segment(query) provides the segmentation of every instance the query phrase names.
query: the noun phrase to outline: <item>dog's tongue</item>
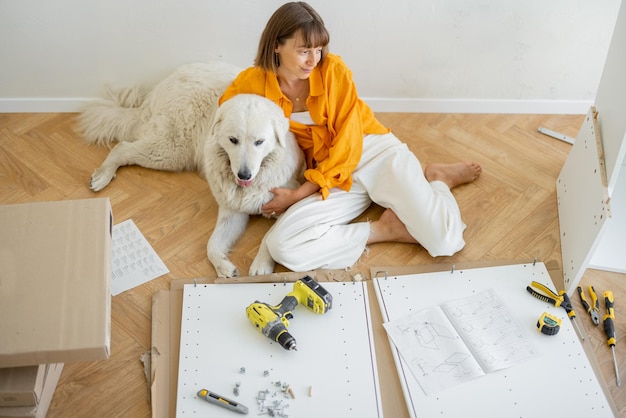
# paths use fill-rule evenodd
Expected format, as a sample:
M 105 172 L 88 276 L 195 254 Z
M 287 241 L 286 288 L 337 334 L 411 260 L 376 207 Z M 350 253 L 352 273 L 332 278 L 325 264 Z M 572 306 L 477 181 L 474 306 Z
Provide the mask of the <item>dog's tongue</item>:
M 246 187 L 250 186 L 253 182 L 253 180 L 247 180 L 237 179 L 237 181 L 238 185 L 242 187 Z

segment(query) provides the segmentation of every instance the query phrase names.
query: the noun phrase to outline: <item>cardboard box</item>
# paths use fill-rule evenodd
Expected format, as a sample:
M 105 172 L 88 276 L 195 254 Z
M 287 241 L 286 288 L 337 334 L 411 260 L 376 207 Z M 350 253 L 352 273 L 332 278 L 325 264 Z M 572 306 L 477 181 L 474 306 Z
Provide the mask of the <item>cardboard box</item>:
M 112 215 L 110 201 L 106 198 L 91 199 L 9 205 L 0 205 L 0 367 L 10 367 L 79 361 L 101 360 L 110 357 L 110 296 Z
M 0 368 L 0 407 L 31 406 L 37 406 L 42 392 L 48 365 L 43 364 L 38 366 L 28 366 L 9 368 Z
M 41 392 L 39 396 L 37 405 L 10 407 L 0 407 L 0 418 L 45 418 L 50 405 L 58 382 L 64 365 L 62 362 L 54 364 L 42 365 L 43 374 Z

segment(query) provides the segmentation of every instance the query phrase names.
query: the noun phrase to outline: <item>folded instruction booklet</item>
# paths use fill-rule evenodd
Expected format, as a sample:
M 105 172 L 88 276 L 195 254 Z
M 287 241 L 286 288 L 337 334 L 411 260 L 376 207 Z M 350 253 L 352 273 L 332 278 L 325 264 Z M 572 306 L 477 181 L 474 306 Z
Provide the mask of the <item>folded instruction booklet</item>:
M 431 307 L 383 324 L 391 340 L 426 394 L 430 395 L 494 371 L 518 364 L 534 356 L 536 352 L 531 345 L 523 329 L 515 321 L 492 288 L 470 296 Z

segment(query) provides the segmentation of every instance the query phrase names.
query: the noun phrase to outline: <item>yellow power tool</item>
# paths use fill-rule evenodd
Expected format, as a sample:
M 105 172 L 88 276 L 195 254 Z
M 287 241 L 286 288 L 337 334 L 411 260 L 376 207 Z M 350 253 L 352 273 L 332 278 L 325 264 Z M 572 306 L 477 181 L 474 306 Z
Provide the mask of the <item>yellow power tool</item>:
M 251 323 L 264 335 L 268 337 L 270 340 L 278 342 L 282 347 L 288 350 L 296 350 L 296 340 L 287 330 L 289 324 L 289 320 L 293 318 L 292 311 L 300 304 L 317 314 L 323 314 L 332 308 L 332 295 L 328 292 L 312 278 L 310 276 L 306 276 L 296 281 L 291 292 L 284 297 L 278 305 L 273 306 L 263 302 L 257 301 L 249 305 L 246 309 L 246 314 Z

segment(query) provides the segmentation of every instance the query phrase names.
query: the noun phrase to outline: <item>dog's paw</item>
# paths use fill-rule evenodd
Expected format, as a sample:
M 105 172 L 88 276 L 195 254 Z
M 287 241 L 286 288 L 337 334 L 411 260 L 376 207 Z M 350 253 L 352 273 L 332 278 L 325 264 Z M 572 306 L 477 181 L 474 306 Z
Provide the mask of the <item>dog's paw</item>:
M 238 276 L 238 272 L 237 268 L 231 263 L 226 261 L 217 266 L 214 266 L 218 277 L 227 278 L 234 277 Z
M 250 268 L 249 273 L 250 276 L 272 274 L 274 271 L 275 264 L 274 260 L 270 258 L 268 259 L 262 259 L 262 257 L 256 257 L 253 262 Z
M 253 261 L 250 268 L 249 272 L 250 276 L 259 275 L 271 274 L 274 270 L 275 262 L 270 253 L 266 243 L 265 238 L 261 243 L 261 244 Z
M 95 170 L 91 177 L 90 182 L 90 188 L 94 191 L 99 191 L 106 187 L 111 181 L 115 176 L 115 172 L 111 172 L 100 168 Z

